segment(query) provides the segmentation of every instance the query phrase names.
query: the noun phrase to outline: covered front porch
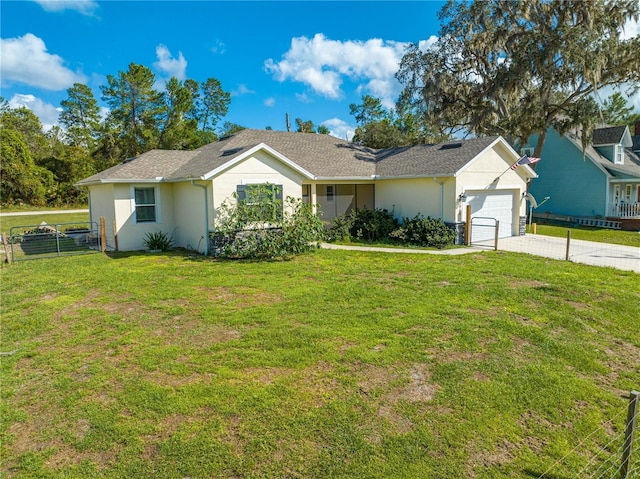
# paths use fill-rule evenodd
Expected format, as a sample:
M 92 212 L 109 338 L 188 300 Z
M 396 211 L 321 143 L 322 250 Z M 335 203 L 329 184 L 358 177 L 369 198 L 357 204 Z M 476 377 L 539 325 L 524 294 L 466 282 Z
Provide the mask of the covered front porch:
M 622 182 L 617 182 L 611 185 L 611 189 L 612 193 L 610 202 L 607 209 L 607 217 L 619 219 L 640 219 L 640 180 L 632 181 L 628 181 Z
M 302 184 L 302 198 L 304 202 L 313 204 L 318 206 L 322 219 L 328 221 L 357 209 L 375 209 L 375 185 L 372 183 L 332 183 L 318 183 Z

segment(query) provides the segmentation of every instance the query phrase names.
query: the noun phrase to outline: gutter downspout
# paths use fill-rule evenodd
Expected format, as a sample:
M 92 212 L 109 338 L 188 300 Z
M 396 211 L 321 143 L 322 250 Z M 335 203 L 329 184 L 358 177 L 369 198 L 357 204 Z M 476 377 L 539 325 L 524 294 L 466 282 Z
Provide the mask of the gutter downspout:
M 196 186 L 203 189 L 204 199 L 204 208 L 205 212 L 204 217 L 204 235 L 205 243 L 204 252 L 205 256 L 209 256 L 209 239 L 208 216 L 208 202 L 207 189 L 207 185 L 203 185 L 195 183 L 195 180 L 191 180 L 192 186 Z
M 440 218 L 444 221 L 443 215 L 444 199 L 444 182 L 441 182 L 437 181 L 436 177 L 433 177 L 433 181 L 438 184 L 440 185 Z

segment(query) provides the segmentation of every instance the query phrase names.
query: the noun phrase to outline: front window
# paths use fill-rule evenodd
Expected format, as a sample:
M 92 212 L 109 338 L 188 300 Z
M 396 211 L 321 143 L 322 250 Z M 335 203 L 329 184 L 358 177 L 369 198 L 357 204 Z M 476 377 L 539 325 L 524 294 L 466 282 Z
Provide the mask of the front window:
M 265 183 L 263 184 L 252 184 L 238 185 L 236 190 L 238 203 L 241 208 L 244 208 L 244 214 L 248 222 L 268 222 L 282 219 L 283 214 L 282 185 Z
M 629 204 L 631 203 L 631 199 L 632 187 L 631 185 L 626 185 L 625 192 L 625 200 L 627 204 Z
M 136 223 L 151 222 L 156 222 L 156 208 L 155 187 L 135 187 L 134 192 Z

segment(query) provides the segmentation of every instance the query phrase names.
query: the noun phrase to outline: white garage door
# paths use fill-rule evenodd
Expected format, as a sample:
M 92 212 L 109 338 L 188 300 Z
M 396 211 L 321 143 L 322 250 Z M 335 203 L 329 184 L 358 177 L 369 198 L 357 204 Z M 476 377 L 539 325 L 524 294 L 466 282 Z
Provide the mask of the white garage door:
M 514 201 L 514 191 L 493 191 L 489 192 L 485 191 L 467 191 L 467 204 L 471 205 L 472 227 L 471 233 L 472 235 L 471 241 L 475 242 L 487 240 L 491 240 L 495 238 L 495 222 L 488 218 L 492 218 L 499 221 L 499 237 L 508 237 L 513 235 Z

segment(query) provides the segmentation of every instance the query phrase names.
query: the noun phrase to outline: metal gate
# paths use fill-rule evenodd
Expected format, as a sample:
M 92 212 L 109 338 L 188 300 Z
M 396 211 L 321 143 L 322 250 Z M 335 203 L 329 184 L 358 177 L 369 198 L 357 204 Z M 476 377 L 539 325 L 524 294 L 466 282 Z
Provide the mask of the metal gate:
M 479 216 L 471 218 L 470 244 L 476 246 L 482 246 L 491 247 L 496 250 L 498 246 L 499 228 L 500 223 L 496 218 L 488 217 L 482 217 Z
M 99 226 L 94 222 L 80 222 L 49 224 L 43 222 L 37 225 L 16 226 L 11 228 L 9 237 L 11 260 L 15 261 L 100 252 L 101 248 Z

